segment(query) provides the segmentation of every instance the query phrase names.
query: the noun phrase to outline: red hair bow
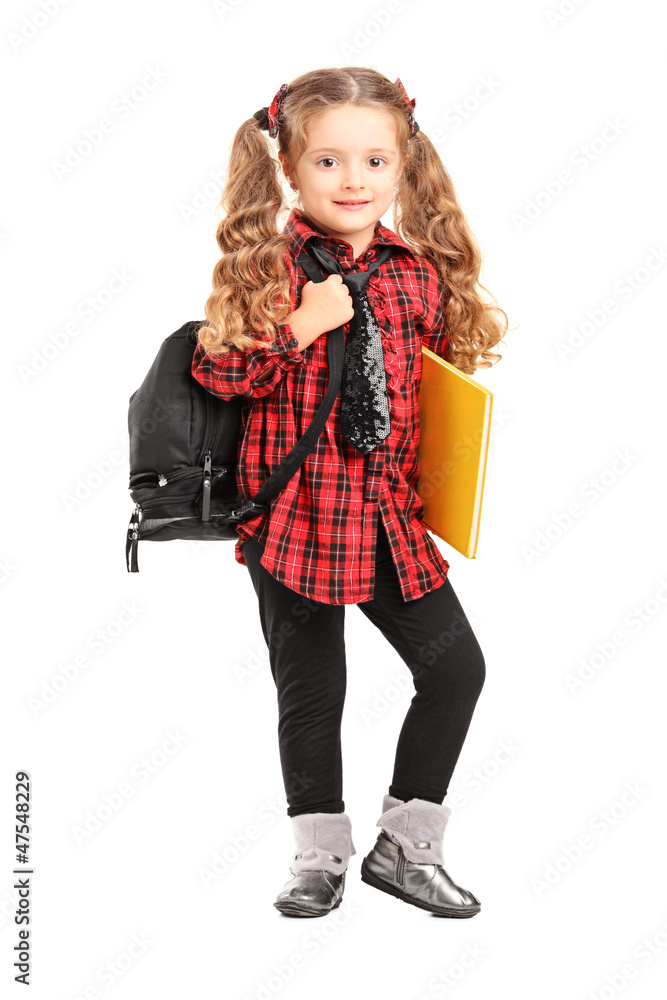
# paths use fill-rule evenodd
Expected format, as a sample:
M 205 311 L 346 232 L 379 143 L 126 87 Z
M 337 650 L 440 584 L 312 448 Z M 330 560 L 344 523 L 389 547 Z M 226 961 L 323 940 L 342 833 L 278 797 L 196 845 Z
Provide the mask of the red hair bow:
M 404 86 L 398 77 L 395 82 L 395 85 L 399 87 L 404 97 L 408 110 L 408 119 L 410 127 L 411 136 L 414 136 L 419 130 L 419 126 L 414 117 L 414 111 L 416 104 L 416 98 L 409 99 Z
M 277 135 L 279 130 L 278 119 L 281 104 L 288 88 L 288 83 L 284 83 L 279 89 L 268 108 L 269 135 L 273 138 Z

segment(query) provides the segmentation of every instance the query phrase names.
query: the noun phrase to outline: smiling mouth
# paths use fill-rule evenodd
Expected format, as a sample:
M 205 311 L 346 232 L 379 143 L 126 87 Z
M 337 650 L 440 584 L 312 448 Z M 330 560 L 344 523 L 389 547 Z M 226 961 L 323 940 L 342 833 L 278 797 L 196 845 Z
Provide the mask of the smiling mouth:
M 369 203 L 369 200 L 360 199 L 358 200 L 351 200 L 337 201 L 334 203 L 341 204 L 350 204 L 352 205 L 365 204 Z

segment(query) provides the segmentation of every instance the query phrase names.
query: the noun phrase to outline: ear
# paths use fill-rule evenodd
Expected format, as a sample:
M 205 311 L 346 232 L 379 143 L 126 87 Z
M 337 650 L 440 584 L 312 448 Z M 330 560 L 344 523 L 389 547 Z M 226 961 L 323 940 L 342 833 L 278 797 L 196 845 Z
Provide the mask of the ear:
M 284 154 L 278 152 L 278 157 L 284 174 L 287 180 L 291 182 L 291 169 L 289 165 L 285 159 Z
M 399 172 L 396 181 L 397 185 L 403 174 L 409 157 L 407 153 L 401 163 Z

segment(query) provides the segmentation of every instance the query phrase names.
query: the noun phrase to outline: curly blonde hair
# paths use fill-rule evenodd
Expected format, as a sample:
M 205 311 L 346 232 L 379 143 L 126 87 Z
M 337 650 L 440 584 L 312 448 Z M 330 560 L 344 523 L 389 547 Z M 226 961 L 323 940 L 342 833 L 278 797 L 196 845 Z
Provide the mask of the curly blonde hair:
M 491 352 L 508 330 L 508 317 L 491 296 L 486 302 L 479 292 L 488 290 L 478 283 L 482 256 L 456 197 L 454 186 L 433 144 L 421 129 L 411 137 L 406 101 L 400 87 L 372 68 L 355 66 L 342 68 L 324 68 L 305 73 L 290 83 L 281 104 L 277 150 L 291 166 L 295 166 L 308 145 L 308 128 L 320 114 L 343 104 L 388 112 L 395 120 L 398 147 L 408 154 L 394 198 L 395 232 L 419 255 L 431 262 L 441 278 L 444 291 L 443 307 L 448 337 L 447 360 L 466 374 L 473 374 L 478 367 L 489 367 L 503 356 Z M 286 322 L 294 308 L 290 300 L 290 274 L 287 259 L 290 238 L 278 224 L 287 209 L 280 165 L 269 139 L 254 116 L 243 122 L 233 138 L 220 206 L 224 214 L 215 235 L 222 256 L 213 271 L 211 292 L 205 304 L 206 321 L 198 330 L 199 342 L 210 355 L 226 353 L 232 346 L 241 350 L 271 345 L 278 327 Z

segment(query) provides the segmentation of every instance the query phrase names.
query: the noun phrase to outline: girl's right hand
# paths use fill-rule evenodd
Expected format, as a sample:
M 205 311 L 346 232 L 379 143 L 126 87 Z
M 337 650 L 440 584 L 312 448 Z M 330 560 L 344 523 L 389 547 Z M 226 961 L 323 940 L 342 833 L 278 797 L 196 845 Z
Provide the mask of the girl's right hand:
M 340 274 L 329 274 L 325 280 L 320 282 L 307 281 L 302 289 L 300 306 L 298 310 L 303 322 L 313 339 L 317 339 L 321 334 L 338 328 L 351 321 L 354 315 L 353 299 Z

